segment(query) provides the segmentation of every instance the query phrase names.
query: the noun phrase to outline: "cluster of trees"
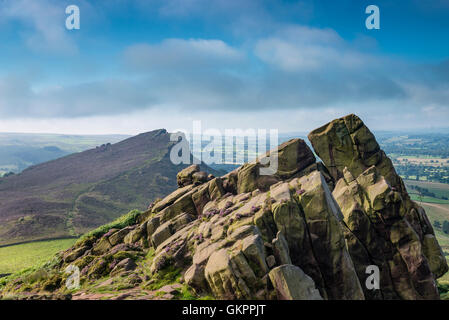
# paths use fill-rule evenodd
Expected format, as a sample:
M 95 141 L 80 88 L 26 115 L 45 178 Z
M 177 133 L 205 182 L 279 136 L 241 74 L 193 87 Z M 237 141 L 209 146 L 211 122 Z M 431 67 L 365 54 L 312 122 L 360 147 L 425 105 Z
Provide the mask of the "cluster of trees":
M 380 135 L 379 140 L 381 147 L 388 155 L 403 156 L 428 156 L 436 158 L 442 158 L 442 160 L 432 160 L 431 162 L 440 164 L 437 166 L 427 166 L 423 164 L 412 164 L 405 161 L 400 164 L 394 163 L 395 167 L 400 175 L 410 179 L 420 180 L 423 176 L 429 181 L 445 183 L 449 183 L 449 167 L 446 165 L 449 164 L 449 133 L 405 134 L 402 137 L 391 133 L 389 134 Z
M 449 158 L 449 134 L 443 134 L 409 134 L 398 139 L 391 140 L 391 135 L 379 138 L 382 149 L 388 154 L 391 153 L 402 155 L 423 155 L 435 157 Z
M 434 223 L 434 227 L 438 229 L 441 229 L 445 234 L 449 234 L 449 221 L 445 220 L 444 220 L 442 225 L 441 222 L 437 220 Z
M 449 167 L 445 166 L 446 167 L 437 167 L 439 168 L 429 166 L 419 165 L 405 164 L 407 165 L 401 164 L 395 164 L 395 167 L 399 175 L 406 177 L 408 180 L 412 175 L 417 181 L 422 177 L 426 177 L 428 181 L 431 181 L 445 183 L 449 183 Z
M 418 193 L 422 195 L 422 196 L 426 196 L 435 198 L 439 198 L 445 200 L 449 200 L 448 197 L 444 196 L 439 196 L 434 193 L 430 191 L 429 190 L 429 189 L 413 185 L 411 185 L 410 188 L 415 190 L 419 192 Z
M 435 197 L 436 199 L 437 195 L 436 197 L 435 193 L 431 192 L 426 188 L 421 187 L 412 185 L 411 188 L 412 189 L 416 190 L 422 195 L 424 196 Z

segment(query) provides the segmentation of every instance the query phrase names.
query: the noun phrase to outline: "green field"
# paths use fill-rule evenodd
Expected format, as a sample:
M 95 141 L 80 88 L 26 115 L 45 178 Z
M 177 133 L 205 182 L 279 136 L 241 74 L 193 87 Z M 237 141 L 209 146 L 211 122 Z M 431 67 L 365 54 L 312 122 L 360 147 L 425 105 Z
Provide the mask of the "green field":
M 434 221 L 438 220 L 442 223 L 445 219 L 449 221 L 449 204 L 425 203 L 419 204 L 424 208 L 429 219 L 434 229 L 435 234 L 440 245 L 442 249 L 449 264 L 449 234 L 444 233 L 441 229 L 436 228 L 434 225 Z M 449 283 L 449 272 L 437 280 L 441 283 Z
M 13 273 L 32 266 L 44 263 L 52 258 L 55 254 L 72 246 L 78 239 L 73 238 L 71 239 L 64 239 L 44 241 L 39 241 L 23 244 L 14 245 L 0 248 L 0 274 L 4 274 Z
M 398 157 L 406 159 L 435 159 L 440 161 L 444 161 L 444 162 L 448 160 L 449 159 L 441 157 L 437 157 L 430 155 L 403 155 L 395 153 L 391 153 L 390 152 L 389 157 L 398 158 Z
M 416 186 L 427 189 L 431 192 L 436 193 L 434 194 L 438 197 L 446 196 L 449 196 L 449 184 L 435 182 L 415 181 L 410 180 L 406 180 L 404 181 L 407 186 Z M 413 192 L 415 191 L 413 190 L 408 190 Z
M 447 184 L 432 182 L 416 181 L 404 180 L 405 183 L 412 199 L 420 204 L 424 208 L 429 219 L 434 229 L 435 234 L 449 264 L 449 234 L 444 233 L 441 228 L 436 228 L 433 222 L 438 221 L 442 224 L 444 220 L 449 221 L 449 201 L 438 198 L 425 196 L 421 197 L 416 194 L 416 190 L 410 188 L 411 185 L 426 189 L 433 193 L 438 197 L 449 197 L 449 184 Z M 437 280 L 441 283 L 449 283 L 449 272 Z
M 433 224 L 437 220 L 441 222 L 445 220 L 449 220 L 449 205 L 447 204 L 425 203 L 421 203 L 421 205 L 425 210 L 428 217 L 434 229 L 435 234 L 440 245 L 445 255 L 446 259 L 449 265 L 449 234 L 444 233 L 441 229 L 436 228 Z M 441 283 L 449 283 L 449 272 L 437 280 Z
M 403 180 L 406 186 L 410 195 L 411 199 L 419 203 L 421 202 L 426 203 L 445 204 L 449 204 L 449 200 L 441 199 L 444 197 L 449 198 L 449 184 L 435 182 L 419 181 L 407 180 Z M 427 190 L 435 195 L 435 197 L 422 195 L 419 194 L 418 190 L 411 188 L 415 186 L 426 189 Z
M 449 200 L 445 200 L 427 196 L 420 196 L 416 194 L 410 193 L 410 198 L 414 201 L 420 203 L 428 203 L 445 204 L 449 204 Z

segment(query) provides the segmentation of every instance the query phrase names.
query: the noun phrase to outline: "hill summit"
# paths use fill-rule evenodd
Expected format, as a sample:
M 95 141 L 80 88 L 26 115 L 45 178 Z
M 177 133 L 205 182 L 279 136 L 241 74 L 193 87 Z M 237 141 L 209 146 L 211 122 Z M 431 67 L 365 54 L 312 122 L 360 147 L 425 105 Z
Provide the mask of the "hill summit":
M 311 132 L 308 137 L 322 162 L 317 162 L 313 153 L 302 139 L 292 139 L 278 147 L 278 172 L 270 176 L 259 176 L 260 162 L 248 163 L 222 177 L 209 180 L 199 179 L 199 168 L 192 166 L 178 173 L 178 189 L 163 199 L 152 204 L 151 208 L 142 214 L 131 213 L 115 223 L 87 235 L 73 247 L 59 255 L 47 265 L 30 273 L 11 277 L 2 288 L 3 297 L 94 299 L 168 299 L 212 297 L 220 299 L 439 299 L 436 280 L 449 269 L 424 210 L 410 199 L 401 179 L 396 173 L 391 161 L 379 147 L 373 135 L 356 115 L 347 115 Z M 81 287 L 77 290 L 66 290 L 64 269 L 71 264 L 81 269 Z M 369 282 L 370 270 L 379 270 L 377 281 Z

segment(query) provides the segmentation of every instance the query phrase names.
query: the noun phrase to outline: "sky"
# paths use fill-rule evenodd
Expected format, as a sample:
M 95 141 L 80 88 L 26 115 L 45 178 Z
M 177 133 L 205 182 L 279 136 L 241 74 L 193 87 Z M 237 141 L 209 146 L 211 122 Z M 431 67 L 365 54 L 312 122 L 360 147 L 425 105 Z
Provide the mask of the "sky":
M 349 113 L 356 113 L 374 130 L 436 129 L 449 127 L 449 0 L 354 1 L 342 0 L 300 1 L 242 0 L 0 0 L 0 132 L 27 132 L 81 134 L 135 134 L 160 128 L 191 131 L 193 121 L 201 121 L 203 129 L 277 129 L 281 132 L 306 132 Z M 67 5 L 77 5 L 80 10 L 80 30 L 66 29 Z M 380 29 L 366 29 L 365 21 L 369 15 L 364 11 L 369 4 L 378 6 L 380 13 Z

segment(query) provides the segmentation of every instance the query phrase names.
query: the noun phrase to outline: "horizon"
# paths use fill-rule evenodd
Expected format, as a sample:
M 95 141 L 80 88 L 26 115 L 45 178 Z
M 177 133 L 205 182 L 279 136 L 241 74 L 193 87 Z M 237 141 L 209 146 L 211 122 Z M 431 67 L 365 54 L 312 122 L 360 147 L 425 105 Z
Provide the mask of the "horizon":
M 99 134 L 91 133 L 68 133 L 46 132 L 10 132 L 0 131 L 0 135 L 4 134 L 31 135 L 51 135 L 74 136 L 118 136 L 131 137 L 147 133 L 154 131 L 163 130 L 167 130 L 168 133 L 173 133 L 176 131 L 170 131 L 165 128 L 155 128 L 150 130 L 134 133 L 97 133 Z M 372 130 L 374 135 L 385 133 L 398 134 L 449 134 L 449 127 L 441 127 L 437 128 L 421 128 L 415 129 L 409 128 L 401 129 L 393 130 L 395 129 L 376 130 Z M 279 134 L 283 136 L 295 135 L 299 135 L 306 136 L 317 127 L 309 131 L 279 131 Z M 240 129 L 238 128 L 230 128 L 233 129 Z

